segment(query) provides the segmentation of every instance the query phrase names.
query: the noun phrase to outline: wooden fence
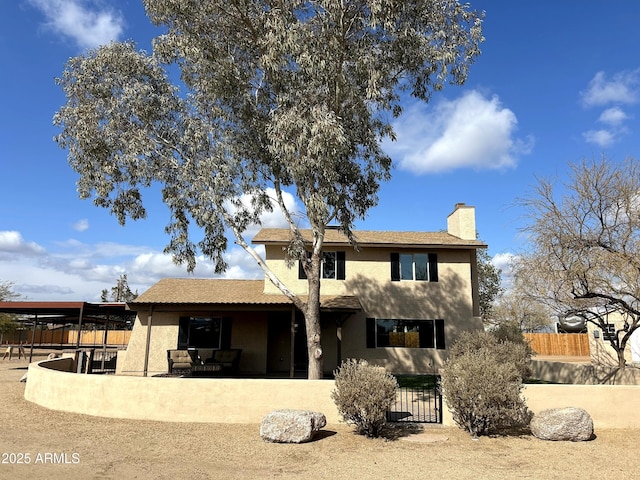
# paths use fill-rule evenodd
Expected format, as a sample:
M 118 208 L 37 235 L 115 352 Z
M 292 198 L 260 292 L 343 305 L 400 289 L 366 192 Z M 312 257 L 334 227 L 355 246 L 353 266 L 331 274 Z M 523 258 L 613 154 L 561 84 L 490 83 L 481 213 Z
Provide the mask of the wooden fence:
M 38 328 L 35 333 L 34 345 L 76 345 L 78 340 L 78 331 L 58 329 L 52 330 Z M 4 333 L 1 340 L 2 344 L 30 344 L 32 340 L 33 331 L 31 329 L 8 333 Z M 107 335 L 107 345 L 127 346 L 132 331 L 127 330 L 108 330 Z M 102 345 L 104 338 L 104 330 L 99 330 L 83 330 L 80 334 L 80 345 Z
M 525 333 L 524 337 L 529 342 L 532 349 L 539 355 L 572 356 L 590 356 L 589 339 L 588 334 L 565 334 L 543 333 Z

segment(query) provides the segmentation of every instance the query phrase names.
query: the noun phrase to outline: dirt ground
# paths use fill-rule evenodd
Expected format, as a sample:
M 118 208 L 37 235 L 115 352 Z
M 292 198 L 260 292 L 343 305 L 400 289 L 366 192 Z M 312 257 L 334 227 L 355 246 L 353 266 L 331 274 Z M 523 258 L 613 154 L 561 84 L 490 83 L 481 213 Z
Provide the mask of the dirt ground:
M 584 479 L 635 478 L 640 470 L 640 457 L 637 453 L 640 442 L 640 430 L 596 430 L 596 438 L 588 442 L 545 442 L 529 436 L 484 438 L 475 441 L 458 428 L 428 427 L 418 433 L 398 432 L 397 439 L 369 439 L 355 435 L 347 425 L 328 425 L 313 442 L 297 445 L 264 443 L 259 436 L 259 425 L 167 423 L 100 418 L 47 410 L 24 400 L 24 384 L 18 381 L 26 371 L 27 361 L 15 359 L 0 361 L 0 427 L 0 478 L 49 479 L 209 479 L 393 479 L 438 478 L 461 479 Z

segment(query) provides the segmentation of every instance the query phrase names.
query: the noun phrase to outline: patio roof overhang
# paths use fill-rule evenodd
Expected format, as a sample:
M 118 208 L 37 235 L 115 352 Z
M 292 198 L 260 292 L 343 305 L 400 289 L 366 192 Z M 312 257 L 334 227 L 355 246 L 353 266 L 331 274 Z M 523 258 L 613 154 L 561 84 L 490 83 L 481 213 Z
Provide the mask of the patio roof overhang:
M 33 323 L 34 327 L 31 342 L 30 357 L 28 361 L 32 361 L 35 338 L 35 331 L 38 324 L 54 324 L 58 325 L 73 324 L 80 327 L 86 323 L 101 324 L 105 325 L 112 324 L 126 325 L 127 317 L 134 317 L 136 312 L 130 309 L 123 303 L 61 302 L 15 301 L 11 302 L 0 302 L 0 312 L 22 316 L 18 321 L 24 323 Z M 80 346 L 79 342 L 80 334 L 76 346 Z

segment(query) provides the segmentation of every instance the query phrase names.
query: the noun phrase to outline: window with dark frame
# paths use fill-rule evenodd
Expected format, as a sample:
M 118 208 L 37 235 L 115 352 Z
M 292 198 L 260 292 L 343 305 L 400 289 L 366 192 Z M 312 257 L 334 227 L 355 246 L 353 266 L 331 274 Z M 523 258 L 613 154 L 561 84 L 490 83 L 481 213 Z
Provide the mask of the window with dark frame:
M 189 348 L 208 348 L 213 349 L 228 348 L 230 341 L 230 319 L 224 319 L 219 317 L 197 316 L 179 317 L 178 348 L 182 349 Z
M 437 254 L 433 253 L 391 253 L 391 281 L 421 281 L 438 282 L 438 271 Z
M 606 328 L 602 330 L 602 337 L 603 341 L 610 341 L 616 337 L 616 329 L 615 324 L 611 323 L 604 324 Z
M 321 279 L 328 279 L 345 280 L 346 272 L 345 258 L 346 256 L 344 251 L 328 251 L 323 253 L 323 258 L 321 266 Z M 307 277 L 301 262 L 299 260 L 298 273 L 298 279 L 306 279 Z M 307 252 L 308 259 L 311 255 L 311 252 Z
M 444 319 L 426 320 L 375 319 L 370 317 L 367 321 L 367 348 L 374 348 L 392 347 L 413 348 L 425 348 L 446 349 L 445 341 L 444 324 Z

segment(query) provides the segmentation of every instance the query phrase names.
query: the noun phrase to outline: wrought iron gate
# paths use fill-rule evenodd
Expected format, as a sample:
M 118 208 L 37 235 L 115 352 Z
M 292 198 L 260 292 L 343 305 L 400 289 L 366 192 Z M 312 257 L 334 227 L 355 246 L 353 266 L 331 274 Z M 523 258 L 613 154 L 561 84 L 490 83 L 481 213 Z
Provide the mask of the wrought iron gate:
M 420 386 L 418 387 L 400 387 L 396 396 L 396 402 L 387 413 L 387 421 L 392 422 L 442 423 L 442 396 L 439 390 L 436 386 Z

